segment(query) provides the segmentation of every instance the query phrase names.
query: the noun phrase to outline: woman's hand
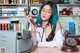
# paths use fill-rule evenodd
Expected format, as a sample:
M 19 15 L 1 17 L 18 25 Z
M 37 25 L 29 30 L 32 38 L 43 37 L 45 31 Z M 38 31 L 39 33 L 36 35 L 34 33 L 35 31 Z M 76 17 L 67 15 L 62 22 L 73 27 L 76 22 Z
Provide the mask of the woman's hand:
M 31 24 L 32 24 L 30 20 L 33 19 L 30 15 L 27 15 L 26 18 L 27 18 L 27 22 Z
M 27 18 L 27 22 L 30 23 L 31 27 L 31 31 L 35 31 L 35 26 L 32 24 L 31 19 L 33 20 L 33 18 L 29 15 L 27 15 L 26 18 Z

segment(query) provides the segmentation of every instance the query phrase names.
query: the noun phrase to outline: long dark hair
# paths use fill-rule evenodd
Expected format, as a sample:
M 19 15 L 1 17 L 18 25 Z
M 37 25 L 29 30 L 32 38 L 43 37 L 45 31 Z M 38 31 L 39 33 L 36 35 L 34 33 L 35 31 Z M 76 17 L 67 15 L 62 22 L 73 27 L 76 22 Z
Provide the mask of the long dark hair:
M 52 28 L 52 32 L 54 32 L 56 27 L 56 24 L 58 19 L 58 15 L 57 8 L 56 4 L 50 1 L 48 1 L 44 3 L 41 7 L 39 12 L 38 17 L 36 21 L 36 24 L 38 24 L 42 25 L 41 12 L 42 8 L 46 5 L 50 5 L 50 6 L 52 10 L 52 15 L 49 21 L 49 22 L 53 27 Z M 52 41 L 54 36 L 54 33 L 53 35 L 49 35 L 48 37 L 50 40 L 48 41 Z M 50 34 L 52 34 L 51 32 Z

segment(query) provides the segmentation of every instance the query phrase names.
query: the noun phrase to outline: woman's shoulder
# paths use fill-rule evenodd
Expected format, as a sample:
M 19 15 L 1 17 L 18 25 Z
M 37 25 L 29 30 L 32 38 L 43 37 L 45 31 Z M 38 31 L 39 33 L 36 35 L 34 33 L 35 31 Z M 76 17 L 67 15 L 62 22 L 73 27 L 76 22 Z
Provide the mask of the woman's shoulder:
M 59 21 L 57 21 L 56 26 L 55 33 L 61 29 L 61 25 Z

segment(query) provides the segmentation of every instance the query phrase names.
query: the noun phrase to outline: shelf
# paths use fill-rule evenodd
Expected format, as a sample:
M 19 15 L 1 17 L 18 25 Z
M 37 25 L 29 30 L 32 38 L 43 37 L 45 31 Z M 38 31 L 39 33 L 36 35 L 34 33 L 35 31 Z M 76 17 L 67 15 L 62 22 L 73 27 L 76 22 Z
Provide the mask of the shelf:
M 16 17 L 21 18 L 22 17 L 26 17 L 24 16 L 0 16 L 0 18 L 5 18 Z
M 41 6 L 43 4 L 30 4 L 30 6 Z
M 74 17 L 78 16 L 76 17 L 80 17 L 80 15 L 58 15 L 61 17 L 68 17 L 69 16 Z
M 23 6 L 28 4 L 0 4 L 1 5 L 3 6 L 8 5 L 12 5 L 15 6 L 13 5 Z
M 58 4 L 56 5 L 67 6 L 80 6 L 80 4 Z
M 0 19 L 10 18 L 8 16 L 0 16 Z
M 75 35 L 73 36 L 68 36 L 71 37 L 80 37 L 80 35 Z
M 30 17 L 36 18 L 39 16 L 32 16 Z

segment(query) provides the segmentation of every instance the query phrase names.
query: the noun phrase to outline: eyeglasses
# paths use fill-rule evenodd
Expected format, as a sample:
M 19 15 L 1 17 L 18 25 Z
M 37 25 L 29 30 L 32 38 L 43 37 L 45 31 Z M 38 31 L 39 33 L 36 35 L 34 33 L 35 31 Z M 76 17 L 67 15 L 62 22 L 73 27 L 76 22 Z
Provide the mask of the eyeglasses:
M 53 12 L 50 10 L 48 10 L 42 9 L 41 12 L 45 12 L 50 14 L 51 13 Z

